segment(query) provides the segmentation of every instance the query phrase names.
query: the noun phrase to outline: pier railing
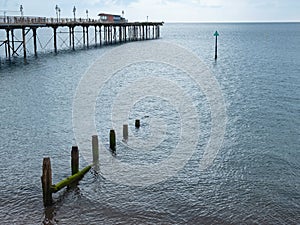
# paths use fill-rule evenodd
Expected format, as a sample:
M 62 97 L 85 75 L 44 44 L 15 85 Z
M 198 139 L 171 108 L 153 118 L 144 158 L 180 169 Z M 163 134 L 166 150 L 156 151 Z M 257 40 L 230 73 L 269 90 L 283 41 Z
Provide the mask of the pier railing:
M 89 19 L 79 18 L 55 18 L 51 17 L 51 18 L 43 17 L 39 17 L 19 16 L 0 16 L 0 24 L 18 24 L 16 25 L 25 24 L 61 24 L 80 23 L 87 23 L 91 24 L 104 23 L 102 24 L 108 23 L 112 23 L 110 22 L 106 22 L 99 19 L 95 19 L 87 18 Z M 118 22 L 114 22 L 114 23 L 119 24 L 126 23 L 126 21 L 122 21 Z

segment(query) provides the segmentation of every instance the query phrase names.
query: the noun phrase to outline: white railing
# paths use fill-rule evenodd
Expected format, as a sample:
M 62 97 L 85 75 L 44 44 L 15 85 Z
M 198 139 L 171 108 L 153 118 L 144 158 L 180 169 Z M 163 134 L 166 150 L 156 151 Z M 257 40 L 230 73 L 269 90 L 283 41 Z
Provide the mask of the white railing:
M 92 19 L 72 18 L 53 18 L 39 17 L 13 16 L 0 16 L 0 24 L 47 24 L 52 23 L 54 24 L 59 23 L 57 24 L 66 23 L 75 23 L 73 22 L 80 23 L 98 23 L 101 21 L 99 20 Z

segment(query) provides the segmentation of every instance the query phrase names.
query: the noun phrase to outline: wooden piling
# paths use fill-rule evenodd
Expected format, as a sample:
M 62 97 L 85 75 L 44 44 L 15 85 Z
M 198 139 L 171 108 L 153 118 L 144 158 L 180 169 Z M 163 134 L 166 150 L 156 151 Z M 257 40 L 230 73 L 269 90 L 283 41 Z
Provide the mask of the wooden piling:
M 123 138 L 124 140 L 128 140 L 128 124 L 124 124 L 123 127 Z
M 55 27 L 53 27 L 53 29 L 54 35 L 53 33 L 54 37 L 53 35 L 54 39 L 54 52 L 57 53 L 57 28 Z
M 23 52 L 24 56 L 23 54 L 24 59 L 26 59 L 26 40 L 25 27 L 22 28 L 22 32 L 23 46 Z
M 43 166 L 41 179 L 43 192 L 43 202 L 45 207 L 52 205 L 53 200 L 52 199 L 52 192 L 51 188 L 52 184 L 52 174 L 50 158 L 48 157 L 43 159 Z
M 34 49 L 34 54 L 36 58 L 37 56 L 37 37 L 36 28 L 32 28 L 33 34 Z
M 137 129 L 140 128 L 140 120 L 136 119 L 138 120 L 135 120 L 135 126 Z
M 109 141 L 110 143 L 110 148 L 114 153 L 116 150 L 116 137 L 115 132 L 112 128 L 110 131 Z
M 97 26 L 94 26 L 94 33 L 95 37 L 94 35 L 95 43 L 95 47 L 97 47 L 97 43 L 98 45 L 97 40 Z
M 75 39 L 74 26 L 70 29 L 72 29 L 72 50 L 75 50 Z
M 83 32 L 82 30 L 83 36 L 83 47 L 85 47 L 85 28 L 86 27 L 82 26 Z
M 86 26 L 86 36 L 87 48 L 89 48 L 89 26 Z
M 13 54 L 12 52 L 12 57 L 15 53 L 15 47 L 14 43 L 15 45 L 14 40 L 14 29 L 12 29 L 11 32 L 11 36 L 12 50 Z
M 93 164 L 95 165 L 99 163 L 99 148 L 98 137 L 97 135 L 93 135 L 92 138 L 92 146 L 93 160 Z
M 71 157 L 71 169 L 72 175 L 76 174 L 79 170 L 79 154 L 78 147 L 76 146 L 72 146 Z
M 70 26 L 69 28 L 69 45 L 70 49 L 72 45 L 72 30 Z
M 127 42 L 127 26 L 125 26 L 124 33 L 124 42 Z
M 101 35 L 102 37 L 101 32 L 101 24 L 99 27 L 99 34 L 100 44 L 100 48 L 102 44 L 102 39 Z
M 10 49 L 10 42 L 9 31 L 11 30 L 7 29 L 6 28 L 7 39 L 7 43 L 8 49 L 7 47 L 8 53 L 8 57 L 10 61 L 11 56 Z

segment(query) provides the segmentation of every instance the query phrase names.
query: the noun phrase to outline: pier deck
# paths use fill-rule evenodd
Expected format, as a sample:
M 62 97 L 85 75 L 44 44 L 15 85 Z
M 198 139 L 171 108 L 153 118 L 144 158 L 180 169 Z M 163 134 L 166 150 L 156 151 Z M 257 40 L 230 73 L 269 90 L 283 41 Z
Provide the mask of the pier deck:
M 58 19 L 41 17 L 28 17 L 9 16 L 5 17 L 0 17 L 0 30 L 5 31 L 0 33 L 0 50 L 2 45 L 4 47 L 5 55 L 8 60 L 13 56 L 18 56 L 22 55 L 26 60 L 27 54 L 26 44 L 33 39 L 33 52 L 36 57 L 38 53 L 37 36 L 37 29 L 51 28 L 54 34 L 48 42 L 48 43 L 53 41 L 53 49 L 56 54 L 59 50 L 57 44 L 57 33 L 67 33 L 65 32 L 59 32 L 59 28 L 68 27 L 68 40 L 64 40 L 64 42 L 68 42 L 68 47 L 74 51 L 77 46 L 75 40 L 77 37 L 76 33 L 80 33 L 81 37 L 82 46 L 88 48 L 90 44 L 97 46 L 142 40 L 156 39 L 160 38 L 160 27 L 164 22 L 103 22 L 99 20 L 90 19 L 62 18 Z M 90 38 L 90 28 L 94 27 L 93 38 L 94 43 L 91 43 Z M 16 37 L 15 30 L 21 30 L 21 37 Z M 82 27 L 81 31 L 75 30 L 76 27 Z M 23 48 L 23 54 L 21 52 Z

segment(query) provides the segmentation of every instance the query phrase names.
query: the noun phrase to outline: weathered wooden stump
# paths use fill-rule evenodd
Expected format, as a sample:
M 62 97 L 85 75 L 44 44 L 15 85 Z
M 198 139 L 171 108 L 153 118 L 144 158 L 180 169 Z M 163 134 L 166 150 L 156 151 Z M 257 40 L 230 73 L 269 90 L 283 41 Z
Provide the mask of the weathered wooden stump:
M 43 159 L 43 166 L 41 179 L 43 192 L 43 202 L 45 207 L 52 205 L 53 200 L 52 199 L 52 192 L 51 188 L 52 184 L 52 174 L 50 158 L 48 157 Z
M 123 138 L 124 140 L 128 140 L 128 124 L 124 124 L 123 127 Z
M 78 146 L 72 146 L 71 157 L 71 169 L 72 175 L 76 174 L 79 170 L 79 155 Z
M 116 135 L 114 130 L 112 130 L 114 129 L 110 130 L 110 134 L 109 138 L 110 144 L 110 148 L 114 153 L 116 150 Z
M 138 120 L 135 120 L 135 126 L 137 129 L 140 128 L 140 120 L 136 119 Z
M 99 150 L 98 137 L 97 135 L 93 135 L 92 138 L 92 146 L 93 160 L 93 164 L 96 165 L 99 163 Z

